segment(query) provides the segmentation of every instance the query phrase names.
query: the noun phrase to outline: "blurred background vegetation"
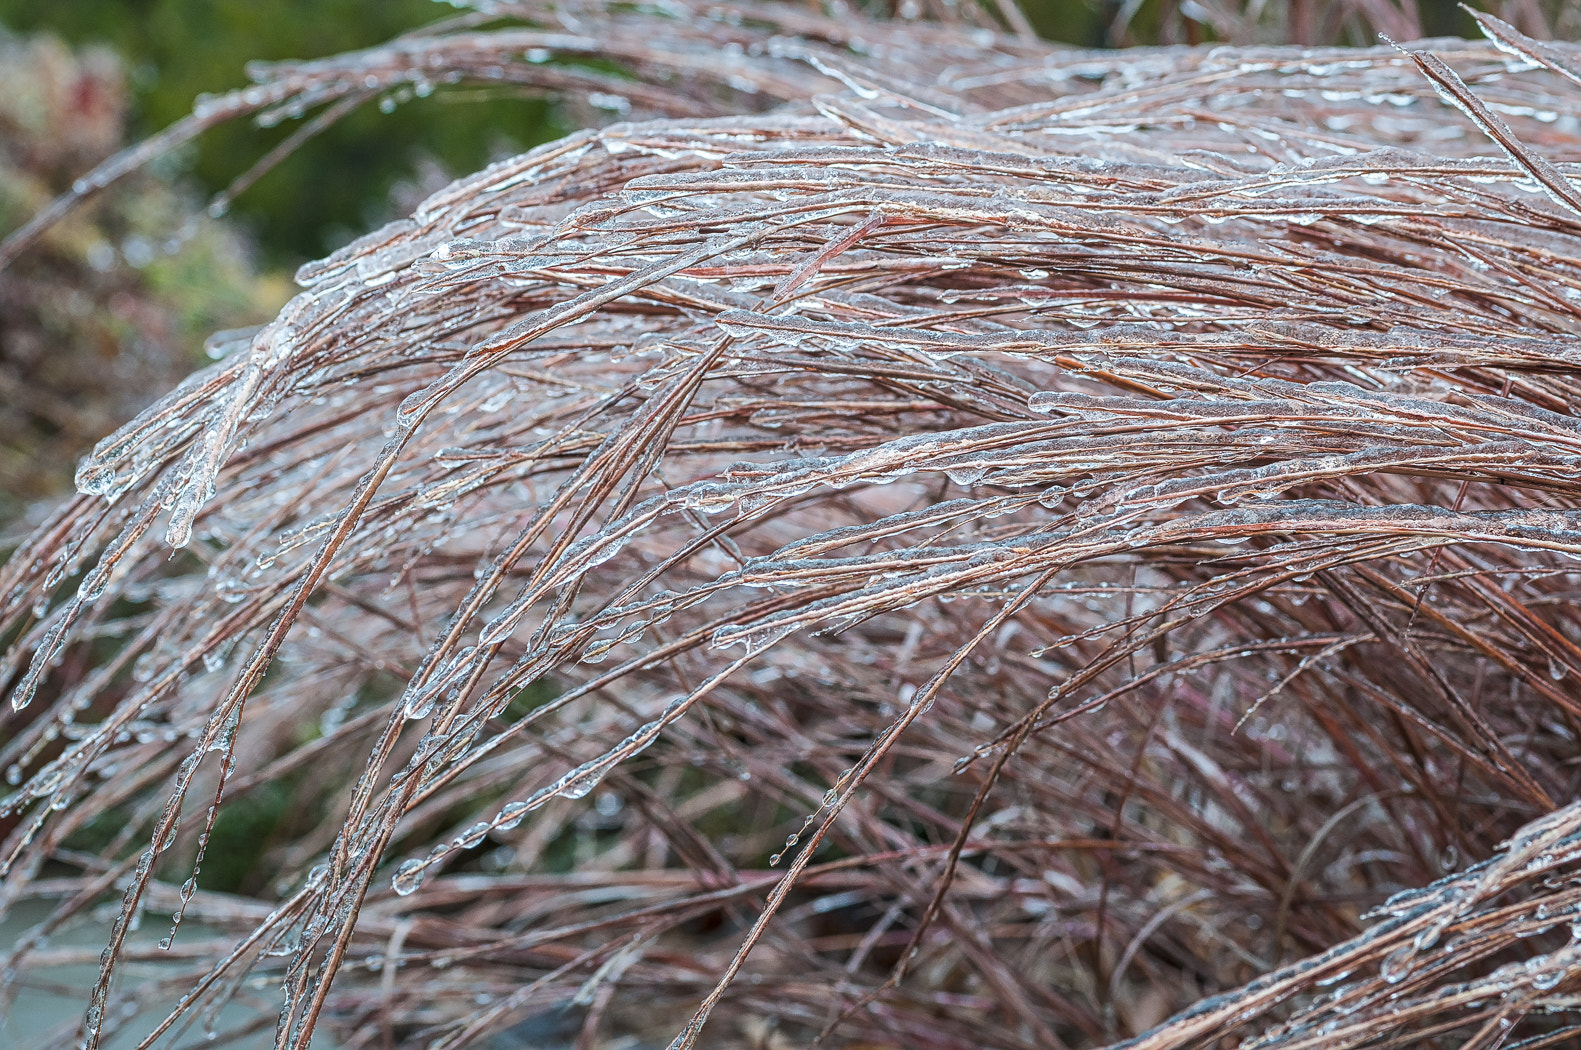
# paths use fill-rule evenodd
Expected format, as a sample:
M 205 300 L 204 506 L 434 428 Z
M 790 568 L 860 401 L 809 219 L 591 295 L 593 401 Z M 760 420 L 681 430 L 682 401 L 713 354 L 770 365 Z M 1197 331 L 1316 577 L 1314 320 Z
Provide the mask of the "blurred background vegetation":
M 486 92 L 462 89 L 411 101 L 388 114 L 368 106 L 308 143 L 238 199 L 235 218 L 253 235 L 265 266 L 287 269 L 322 255 L 390 217 L 394 208 L 414 195 L 407 187 L 479 169 L 492 157 L 514 153 L 565 133 L 543 99 L 490 97 Z M 0 0 L 0 22 L 15 32 L 48 31 L 73 44 L 105 44 L 125 58 L 130 91 L 129 135 L 135 139 L 159 130 L 188 113 L 196 96 L 246 85 L 245 65 L 251 61 L 313 58 L 374 45 L 457 12 L 432 0 L 71 0 Z M 207 194 L 219 192 L 297 125 L 262 129 L 241 122 L 216 129 L 177 162 Z

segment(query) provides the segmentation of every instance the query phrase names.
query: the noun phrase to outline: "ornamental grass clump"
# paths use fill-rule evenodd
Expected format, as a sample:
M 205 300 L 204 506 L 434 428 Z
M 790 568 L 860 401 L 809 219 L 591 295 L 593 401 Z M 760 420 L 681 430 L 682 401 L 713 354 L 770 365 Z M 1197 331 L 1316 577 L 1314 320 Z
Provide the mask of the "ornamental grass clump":
M 789 6 L 546 7 L 476 3 L 479 16 L 363 54 L 257 70 L 254 88 L 204 103 L 187 128 L 247 112 L 332 115 L 388 93 L 477 78 L 580 93 L 624 120 L 493 165 L 297 275 L 303 290 L 269 326 L 215 337 L 216 361 L 101 444 L 79 469 L 78 488 L 2 570 L 6 903 L 46 896 L 53 908 L 0 962 L 14 997 L 55 931 L 99 919 L 107 946 L 83 1025 L 57 1044 L 173 1046 L 273 1027 L 278 1047 L 562 1046 L 1254 1047 L 1563 1046 L 1581 1031 L 1580 620 L 1576 614 L 1581 312 L 1581 53 L 1479 15 L 1487 39 L 1345 49 L 1246 47 L 1076 52 L 960 26 L 830 19 Z M 83 181 L 84 194 L 156 151 L 156 142 Z M 605 45 L 630 78 L 574 60 Z

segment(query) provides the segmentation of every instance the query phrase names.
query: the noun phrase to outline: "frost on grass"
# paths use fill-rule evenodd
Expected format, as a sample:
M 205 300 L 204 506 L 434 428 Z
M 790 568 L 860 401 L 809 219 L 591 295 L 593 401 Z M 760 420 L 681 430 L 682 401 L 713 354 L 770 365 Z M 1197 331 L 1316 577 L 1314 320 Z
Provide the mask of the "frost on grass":
M 98 447 L 69 500 L 0 571 L 6 684 L 4 901 L 49 894 L 60 903 L 3 963 L 11 995 L 50 932 L 122 893 L 85 1031 L 164 1046 L 235 998 L 279 1002 L 279 1045 L 302 1048 L 325 1025 L 347 1046 L 465 1047 L 530 1018 L 570 1015 L 593 1047 L 631 1035 L 690 1044 L 976 1047 L 1364 1046 L 1569 1039 L 1581 929 L 1581 811 L 1574 806 L 1580 677 L 1577 349 L 1577 53 L 1483 20 L 1492 42 L 1358 50 L 1057 51 L 945 27 L 825 21 L 787 8 L 644 12 L 581 11 L 558 30 L 454 30 L 357 56 L 259 71 L 259 86 L 204 109 L 331 106 L 385 89 L 373 70 L 475 70 L 465 55 L 511 53 L 498 75 L 585 68 L 546 61 L 596 39 L 635 40 L 630 97 L 671 116 L 592 129 L 487 169 L 299 275 L 303 291 L 270 326 L 216 343 L 217 362 Z M 229 813 L 284 795 L 289 816 L 228 885 L 205 883 Z M 186 915 L 226 935 L 147 952 L 130 929 Z M 745 41 L 724 65 L 678 61 L 733 34 Z M 169 1016 L 148 1009 L 156 980 L 187 995 Z M 719 115 L 730 91 L 758 98 L 755 115 Z

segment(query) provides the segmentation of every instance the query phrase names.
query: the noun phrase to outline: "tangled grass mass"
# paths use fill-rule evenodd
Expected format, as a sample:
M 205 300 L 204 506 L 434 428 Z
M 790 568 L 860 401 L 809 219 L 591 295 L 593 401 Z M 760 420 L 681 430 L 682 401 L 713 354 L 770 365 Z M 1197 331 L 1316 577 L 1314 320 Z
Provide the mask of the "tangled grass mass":
M 214 336 L 215 361 L 98 446 L 64 502 L 1 571 L 5 902 L 50 902 L 0 965 L 13 1004 L 57 931 L 101 921 L 105 953 L 84 1019 L 53 1045 L 216 1046 L 274 1029 L 277 1047 L 471 1047 L 1339 1048 L 1572 1046 L 1581 1036 L 1581 621 L 1576 604 L 1581 552 L 1581 53 L 1479 15 L 1488 38 L 1342 50 L 1240 46 L 1077 52 L 973 25 L 823 16 L 795 6 L 669 2 L 655 9 L 480 2 L 455 21 L 366 53 L 254 70 L 256 82 L 81 181 L 79 198 L 219 119 L 305 117 L 300 137 L 360 103 L 470 81 L 573 93 L 614 122 L 491 166 L 298 275 L 303 290 L 269 326 Z M 246 844 L 227 817 L 274 803 L 246 870 L 224 867 Z M 252 1021 L 221 1023 L 225 1003 L 250 1004 Z M 68 199 L 4 249 L 13 258 Z

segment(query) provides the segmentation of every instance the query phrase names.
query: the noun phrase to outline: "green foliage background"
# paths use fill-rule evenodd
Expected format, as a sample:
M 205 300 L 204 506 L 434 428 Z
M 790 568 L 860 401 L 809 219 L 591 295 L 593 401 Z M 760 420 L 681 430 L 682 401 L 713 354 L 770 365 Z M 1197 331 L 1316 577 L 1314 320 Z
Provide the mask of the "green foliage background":
M 0 22 L 15 31 L 51 31 L 73 43 L 107 42 L 127 60 L 133 95 L 132 140 L 160 129 L 189 112 L 196 95 L 244 86 L 248 61 L 312 58 L 379 44 L 404 31 L 456 13 L 430 0 L 71 0 L 0 0 Z M 287 267 L 322 254 L 388 217 L 391 188 L 412 176 L 416 157 L 427 153 L 453 175 L 477 170 L 493 155 L 515 152 L 562 134 L 545 101 L 519 98 L 480 100 L 476 92 L 453 90 L 404 104 L 389 115 L 368 106 L 303 147 L 240 198 L 234 215 L 252 229 L 267 264 Z M 194 152 L 179 159 L 207 192 L 217 192 L 299 125 L 290 121 L 270 130 L 239 122 L 208 133 Z

